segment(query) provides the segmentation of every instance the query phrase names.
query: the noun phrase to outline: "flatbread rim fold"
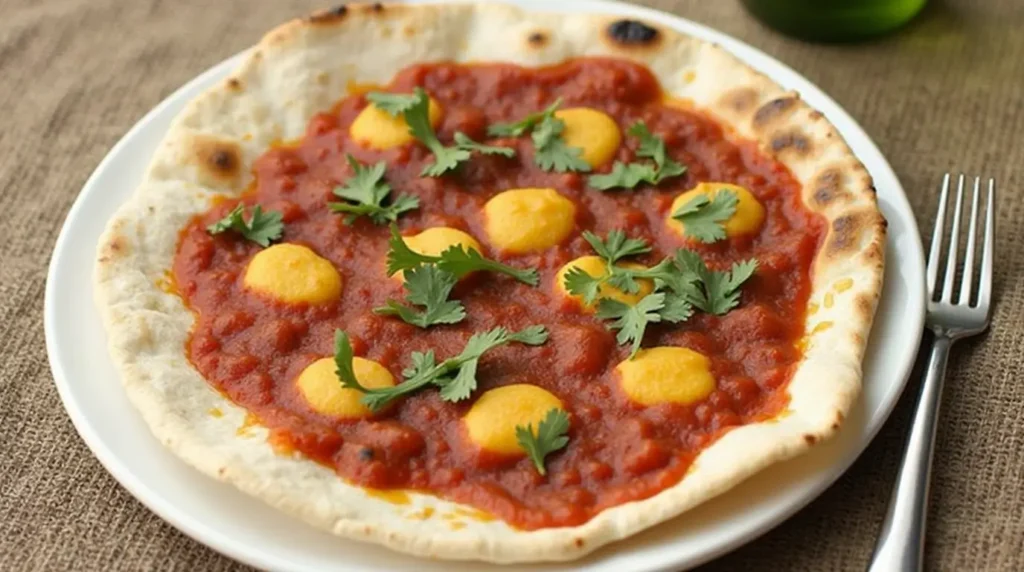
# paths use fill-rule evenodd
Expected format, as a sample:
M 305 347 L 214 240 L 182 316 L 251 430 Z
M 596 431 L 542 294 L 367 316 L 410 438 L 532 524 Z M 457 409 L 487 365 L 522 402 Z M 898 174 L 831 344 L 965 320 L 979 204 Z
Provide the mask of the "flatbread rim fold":
M 792 457 L 836 433 L 860 391 L 862 359 L 882 284 L 886 230 L 869 174 L 824 115 L 716 45 L 652 24 L 658 32 L 649 42 L 621 43 L 608 34 L 609 24 L 620 17 L 525 11 L 501 4 L 349 5 L 283 25 L 267 34 L 231 76 L 197 98 L 177 117 L 155 155 L 139 189 L 113 216 L 99 243 L 95 271 L 96 300 L 109 336 L 110 351 L 129 397 L 155 435 L 165 445 L 196 469 L 338 536 L 370 541 L 407 553 L 438 558 L 513 562 L 569 560 L 669 519 L 725 491 L 772 463 Z M 344 482 L 333 471 L 305 459 L 274 453 L 261 426 L 240 431 L 246 412 L 215 391 L 191 366 L 183 350 L 194 318 L 176 295 L 159 286 L 173 258 L 180 229 L 216 197 L 239 195 L 251 181 L 250 164 L 273 142 L 301 137 L 312 113 L 329 108 L 352 82 L 386 82 L 405 65 L 439 60 L 516 62 L 525 65 L 553 64 L 570 56 L 621 56 L 648 65 L 669 95 L 715 117 L 736 138 L 757 141 L 763 152 L 785 164 L 802 186 L 805 205 L 826 218 L 830 227 L 814 262 L 805 354 L 789 384 L 790 406 L 776 418 L 734 429 L 703 451 L 682 481 L 652 497 L 609 508 L 581 526 L 519 531 L 500 521 L 474 517 L 469 508 L 430 495 L 410 492 L 408 504 L 394 504 Z M 421 517 L 429 506 L 436 518 Z

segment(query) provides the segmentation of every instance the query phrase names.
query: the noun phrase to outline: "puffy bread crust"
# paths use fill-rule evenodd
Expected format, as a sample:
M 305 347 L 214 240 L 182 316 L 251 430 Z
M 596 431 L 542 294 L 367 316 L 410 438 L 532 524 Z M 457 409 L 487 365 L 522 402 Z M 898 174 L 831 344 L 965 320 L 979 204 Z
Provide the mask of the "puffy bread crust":
M 136 194 L 113 216 L 99 244 L 95 272 L 97 302 L 107 329 L 111 354 L 130 398 L 158 439 L 194 467 L 333 534 L 379 543 L 400 551 L 431 557 L 512 562 L 571 559 L 665 521 L 725 491 L 766 466 L 798 454 L 838 430 L 860 389 L 861 361 L 882 284 L 885 229 L 869 175 L 823 115 L 717 46 L 659 27 L 625 44 L 608 33 L 616 17 L 531 13 L 498 4 L 413 5 L 353 5 L 280 26 L 265 37 L 232 76 L 191 102 L 173 123 Z M 521 532 L 499 521 L 472 520 L 456 531 L 434 519 L 407 519 L 407 513 L 430 507 L 440 516 L 461 506 L 430 495 L 410 493 L 411 504 L 397 507 L 341 480 L 331 470 L 306 460 L 278 456 L 266 442 L 267 430 L 256 427 L 247 440 L 234 435 L 246 413 L 212 389 L 189 365 L 181 350 L 194 320 L 179 298 L 155 286 L 173 259 L 178 231 L 218 195 L 238 196 L 251 180 L 251 164 L 272 142 L 300 137 L 313 113 L 331 107 L 350 81 L 386 83 L 399 68 L 416 61 L 503 61 L 537 66 L 588 54 L 618 56 L 644 63 L 659 78 L 665 93 L 728 124 L 733 137 L 756 141 L 764 152 L 784 163 L 803 186 L 803 201 L 828 222 L 829 230 L 814 263 L 810 303 L 821 307 L 807 323 L 806 353 L 789 385 L 790 407 L 776 419 L 733 429 L 701 453 L 684 480 L 652 497 L 610 508 L 581 526 Z M 213 406 L 225 411 L 220 419 L 205 414 Z M 835 299 L 828 309 L 821 303 L 829 293 Z

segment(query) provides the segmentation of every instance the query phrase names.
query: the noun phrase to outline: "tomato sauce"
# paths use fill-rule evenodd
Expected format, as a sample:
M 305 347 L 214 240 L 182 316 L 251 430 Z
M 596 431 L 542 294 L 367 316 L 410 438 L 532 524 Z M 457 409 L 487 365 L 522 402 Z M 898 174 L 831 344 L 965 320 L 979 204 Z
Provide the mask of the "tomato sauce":
M 656 80 L 645 67 L 621 60 L 584 58 L 541 69 L 499 64 L 427 64 L 405 68 L 387 89 L 404 93 L 421 85 L 444 107 L 439 139 L 450 142 L 455 130 L 485 142 L 487 124 L 514 121 L 562 97 L 564 107 L 587 106 L 606 111 L 624 129 L 640 118 L 666 142 L 671 156 L 689 166 L 687 175 L 634 191 L 598 192 L 586 186 L 586 174 L 544 172 L 533 163 L 530 137 L 501 141 L 519 151 L 515 159 L 475 155 L 455 173 L 437 179 L 418 176 L 432 155 L 419 143 L 379 152 L 362 148 L 348 137 L 348 126 L 366 103 L 364 95 L 352 94 L 309 122 L 305 136 L 292 144 L 271 148 L 254 163 L 254 185 L 243 201 L 284 213 L 284 241 L 306 244 L 335 265 L 345 281 L 339 302 L 314 307 L 277 303 L 245 291 L 241 275 L 259 246 L 231 234 L 209 235 L 204 228 L 236 206 L 229 201 L 194 219 L 182 232 L 173 268 L 174 282 L 197 318 L 186 349 L 195 368 L 216 388 L 271 429 L 276 445 L 286 444 L 353 483 L 372 488 L 421 490 L 477 507 L 523 529 L 578 525 L 611 506 L 649 497 L 681 481 L 696 455 L 730 428 L 776 416 L 786 407 L 785 387 L 802 354 L 798 348 L 810 286 L 810 267 L 824 235 L 825 221 L 802 206 L 799 185 L 784 166 L 761 155 L 753 144 L 731 142 L 716 121 L 698 112 L 666 104 Z M 639 261 L 652 264 L 682 246 L 694 247 L 714 269 L 752 256 L 761 262 L 757 274 L 743 286 L 740 306 L 721 317 L 698 312 L 687 323 L 649 326 L 643 346 L 685 346 L 709 356 L 718 387 L 707 399 L 690 406 L 670 404 L 644 408 L 629 401 L 617 384 L 614 367 L 629 355 L 603 323 L 554 291 L 555 274 L 564 263 L 592 252 L 579 233 L 587 228 L 602 236 L 614 228 L 650 241 L 655 251 Z M 305 403 L 292 382 L 309 363 L 333 353 L 333 331 L 340 327 L 351 336 L 355 353 L 380 362 L 400 381 L 411 351 L 435 350 L 440 359 L 459 353 L 471 334 L 502 325 L 513 330 L 541 323 L 551 332 L 549 342 L 536 348 L 513 344 L 491 352 L 480 362 L 478 392 L 510 383 L 533 383 L 558 395 L 572 419 L 569 446 L 547 457 L 548 476 L 540 476 L 529 460 L 482 453 L 468 439 L 460 420 L 473 402 L 446 403 L 430 388 L 401 400 L 371 420 L 339 421 L 316 413 Z M 362 217 L 349 226 L 327 208 L 334 187 L 349 178 L 345 152 L 367 164 L 386 159 L 392 192 L 418 195 L 422 207 L 399 218 L 404 235 L 440 225 L 463 229 L 481 240 L 486 255 L 515 266 L 539 268 L 541 285 L 533 288 L 505 276 L 478 272 L 459 283 L 453 295 L 464 303 L 469 317 L 459 324 L 423 330 L 370 310 L 390 299 L 404 299 L 402 284 L 384 275 L 388 230 Z M 505 255 L 488 248 L 481 207 L 495 193 L 516 187 L 553 187 L 577 204 L 577 230 L 560 245 L 535 254 Z M 766 206 L 766 222 L 756 235 L 706 245 L 685 244 L 663 222 L 674 196 L 702 181 L 730 182 L 746 187 Z M 626 136 L 616 159 L 633 161 L 636 141 Z

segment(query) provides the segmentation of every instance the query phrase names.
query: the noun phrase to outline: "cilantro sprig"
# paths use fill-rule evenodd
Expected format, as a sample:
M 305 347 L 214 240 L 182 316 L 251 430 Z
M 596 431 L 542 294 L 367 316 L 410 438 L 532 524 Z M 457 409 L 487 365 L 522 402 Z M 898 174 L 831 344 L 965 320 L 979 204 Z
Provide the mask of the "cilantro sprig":
M 456 132 L 454 135 L 455 147 L 469 151 L 476 151 L 485 155 L 497 155 L 510 158 L 514 157 L 516 153 L 515 149 L 508 147 L 487 145 L 476 142 L 462 132 Z
M 594 302 L 599 296 L 601 287 L 606 284 L 630 294 L 639 293 L 640 285 L 637 281 L 644 278 L 653 279 L 664 277 L 669 267 L 665 262 L 650 268 L 629 268 L 615 264 L 623 258 L 648 253 L 651 249 L 645 240 L 628 238 L 621 230 L 612 230 L 604 240 L 588 230 L 581 235 L 591 246 L 597 255 L 604 259 L 606 268 L 603 274 L 594 277 L 578 267 L 574 267 L 567 272 L 564 279 L 564 285 L 569 293 L 582 297 L 584 303 L 588 305 Z
M 537 125 L 553 115 L 562 104 L 562 99 L 559 98 L 546 108 L 540 111 L 529 114 L 515 123 L 496 123 L 488 126 L 488 134 L 497 137 L 518 137 L 530 131 Z
M 424 89 L 416 87 L 413 94 L 396 94 L 380 92 L 367 93 L 367 99 L 379 109 L 394 116 L 402 115 L 412 135 L 429 149 L 434 156 L 434 162 L 425 166 L 421 172 L 423 176 L 438 177 L 456 168 L 471 157 L 471 150 L 485 154 L 512 157 L 516 154 L 513 148 L 486 145 L 476 142 L 460 131 L 454 134 L 455 145 L 446 146 L 439 140 L 430 122 L 429 113 L 429 97 Z
M 333 195 L 351 202 L 329 202 L 328 206 L 334 212 L 345 213 L 345 223 L 350 224 L 360 216 L 367 216 L 375 224 L 383 224 L 396 221 L 399 215 L 405 212 L 417 209 L 419 205 L 419 197 L 401 194 L 391 204 L 383 205 L 393 189 L 383 180 L 386 169 L 386 161 L 380 161 L 371 166 L 363 165 L 350 155 L 346 153 L 346 159 L 353 171 L 353 176 L 343 185 L 336 187 L 333 191 Z
M 636 155 L 640 157 L 652 159 L 654 163 L 624 163 L 616 160 L 610 173 L 591 175 L 588 180 L 589 186 L 602 191 L 620 188 L 631 189 L 642 183 L 657 185 L 666 179 L 683 175 L 687 170 L 686 166 L 668 157 L 664 141 L 651 133 L 643 121 L 636 121 L 627 132 L 640 140 Z
M 564 287 L 572 294 L 580 296 L 587 305 L 599 297 L 601 286 L 607 285 L 632 294 L 639 292 L 639 279 L 654 280 L 655 290 L 632 305 L 608 298 L 602 298 L 597 301 L 596 318 L 610 321 L 607 327 L 617 331 L 616 339 L 620 345 L 630 345 L 631 358 L 638 352 L 648 325 L 661 322 L 678 323 L 688 320 L 693 314 L 695 308 L 711 314 L 723 315 L 739 304 L 740 288 L 755 272 L 758 263 L 753 259 L 735 263 L 729 271 L 716 271 L 709 269 L 697 253 L 682 248 L 650 268 L 634 269 L 616 265 L 622 258 L 646 253 L 651 250 L 645 241 L 627 238 L 622 231 L 614 230 L 604 240 L 586 230 L 583 235 L 606 264 L 606 271 L 598 276 L 592 276 L 578 268 L 574 268 L 564 276 Z
M 449 272 L 439 269 L 435 264 L 418 265 L 404 272 L 404 284 L 407 291 L 406 301 L 411 304 L 425 307 L 422 312 L 393 300 L 388 300 L 385 306 L 374 308 L 373 312 L 377 314 L 397 316 L 407 323 L 423 328 L 427 328 L 433 325 L 458 323 L 466 317 L 465 309 L 460 301 L 448 299 L 451 291 L 457 282 L 457 278 Z
M 713 243 L 726 238 L 727 234 L 723 224 L 736 212 L 738 197 L 735 191 L 723 188 L 717 191 L 711 198 L 703 194 L 698 194 L 682 205 L 672 214 L 672 218 L 682 223 L 684 230 L 684 235 L 704 243 Z
M 207 233 L 214 235 L 229 231 L 237 232 L 246 239 L 256 243 L 263 247 L 269 246 L 272 241 L 277 240 L 282 236 L 284 227 L 282 220 L 282 213 L 277 211 L 263 211 L 260 205 L 253 206 L 248 222 L 244 217 L 244 204 L 239 203 L 234 209 L 221 219 L 207 227 Z
M 488 135 L 518 137 L 529 132 L 535 148 L 534 161 L 542 170 L 560 172 L 573 171 L 588 172 L 592 167 L 582 158 L 582 149 L 568 146 L 561 135 L 565 129 L 565 123 L 554 115 L 562 102 L 560 98 L 542 111 L 529 114 L 518 122 L 493 124 L 488 127 Z
M 596 317 L 607 320 L 614 320 L 607 326 L 613 330 L 617 330 L 616 341 L 621 345 L 629 345 L 631 359 L 638 352 L 647 326 L 652 323 L 665 322 L 676 323 L 688 320 L 693 315 L 693 308 L 688 300 L 672 292 L 656 292 L 646 296 L 633 305 L 626 304 L 617 300 L 605 298 L 599 301 Z
M 437 363 L 433 351 L 411 353 L 411 365 L 403 373 L 404 381 L 396 386 L 381 388 L 368 388 L 362 385 L 355 376 L 353 366 L 353 352 L 347 334 L 341 330 L 335 331 L 335 356 L 336 374 L 342 386 L 362 392 L 361 402 L 374 411 L 378 411 L 396 399 L 430 386 L 438 386 L 440 396 L 444 401 L 457 402 L 468 398 L 477 387 L 476 376 L 480 358 L 491 350 L 514 342 L 534 346 L 547 342 L 548 332 L 543 326 L 534 325 L 517 332 L 510 332 L 502 327 L 475 334 L 469 339 L 461 353 Z
M 425 97 L 425 93 L 422 89 L 418 88 L 412 95 L 408 94 L 401 94 L 382 92 L 370 92 L 366 94 L 367 99 L 379 109 L 391 115 L 396 117 L 410 111 L 420 103 L 419 93 L 423 91 L 424 95 L 423 100 L 428 106 L 426 110 L 429 119 L 429 98 Z
M 539 278 L 537 270 L 533 268 L 527 269 L 512 267 L 484 257 L 476 249 L 464 247 L 460 245 L 452 245 L 438 256 L 425 255 L 415 252 L 405 243 L 396 226 L 392 224 L 387 259 L 387 274 L 392 275 L 401 271 L 410 270 L 420 265 L 435 265 L 440 269 L 451 274 L 457 279 L 475 271 L 490 271 L 510 276 L 521 282 L 534 286 L 538 285 Z
M 535 148 L 534 161 L 543 170 L 561 173 L 569 171 L 586 172 L 591 171 L 591 166 L 581 157 L 583 149 L 568 146 L 562 137 L 565 127 L 565 122 L 551 115 L 547 117 L 532 131 L 531 136 Z
M 754 258 L 734 263 L 728 272 L 710 270 L 696 252 L 680 249 L 675 254 L 673 262 L 684 277 L 696 277 L 691 281 L 692 289 L 680 288 L 681 293 L 691 304 L 705 312 L 717 315 L 723 315 L 739 304 L 740 288 L 755 272 L 758 265 Z
M 551 453 L 565 447 L 568 443 L 569 416 L 566 412 L 558 408 L 552 408 L 546 414 L 543 420 L 539 422 L 535 433 L 531 422 L 525 426 L 517 425 L 515 429 L 516 440 L 519 445 L 528 455 L 540 475 L 546 475 L 545 457 Z

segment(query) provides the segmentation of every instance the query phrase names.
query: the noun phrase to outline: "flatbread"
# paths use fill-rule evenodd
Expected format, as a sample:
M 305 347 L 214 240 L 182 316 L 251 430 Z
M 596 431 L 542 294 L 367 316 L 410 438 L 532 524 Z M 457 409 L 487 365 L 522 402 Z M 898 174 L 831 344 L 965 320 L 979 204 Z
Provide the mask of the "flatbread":
M 117 211 L 100 241 L 95 276 L 97 302 L 109 335 L 111 354 L 130 398 L 158 439 L 189 464 L 315 526 L 341 536 L 375 542 L 403 552 L 430 557 L 511 562 L 572 559 L 671 518 L 723 492 L 768 465 L 796 455 L 836 432 L 860 390 L 862 356 L 881 287 L 886 223 L 879 212 L 871 178 L 830 123 L 798 98 L 718 47 L 662 27 L 652 39 L 624 44 L 607 34 L 612 17 L 529 12 L 494 4 L 385 6 L 352 5 L 281 26 L 268 34 L 229 78 L 194 100 L 173 123 L 136 194 Z M 240 431 L 246 413 L 216 392 L 190 365 L 183 348 L 194 317 L 164 283 L 175 252 L 179 230 L 216 197 L 239 195 L 251 180 L 250 166 L 273 142 L 300 137 L 313 113 L 330 108 L 351 82 L 386 83 L 400 69 L 411 63 L 437 61 L 499 61 L 530 65 L 554 64 L 572 56 L 620 56 L 646 64 L 669 94 L 688 101 L 730 128 L 734 137 L 758 141 L 764 153 L 785 164 L 802 185 L 805 204 L 828 219 L 830 229 L 814 263 L 805 357 L 788 386 L 791 399 L 788 409 L 774 419 L 734 429 L 701 453 L 684 480 L 649 499 L 609 508 L 581 526 L 522 531 L 496 520 L 475 517 L 475 511 L 429 495 L 410 492 L 408 504 L 397 504 L 344 482 L 332 470 L 307 460 L 275 453 L 259 425 Z M 460 520 L 465 527 L 442 526 L 440 518 Z

